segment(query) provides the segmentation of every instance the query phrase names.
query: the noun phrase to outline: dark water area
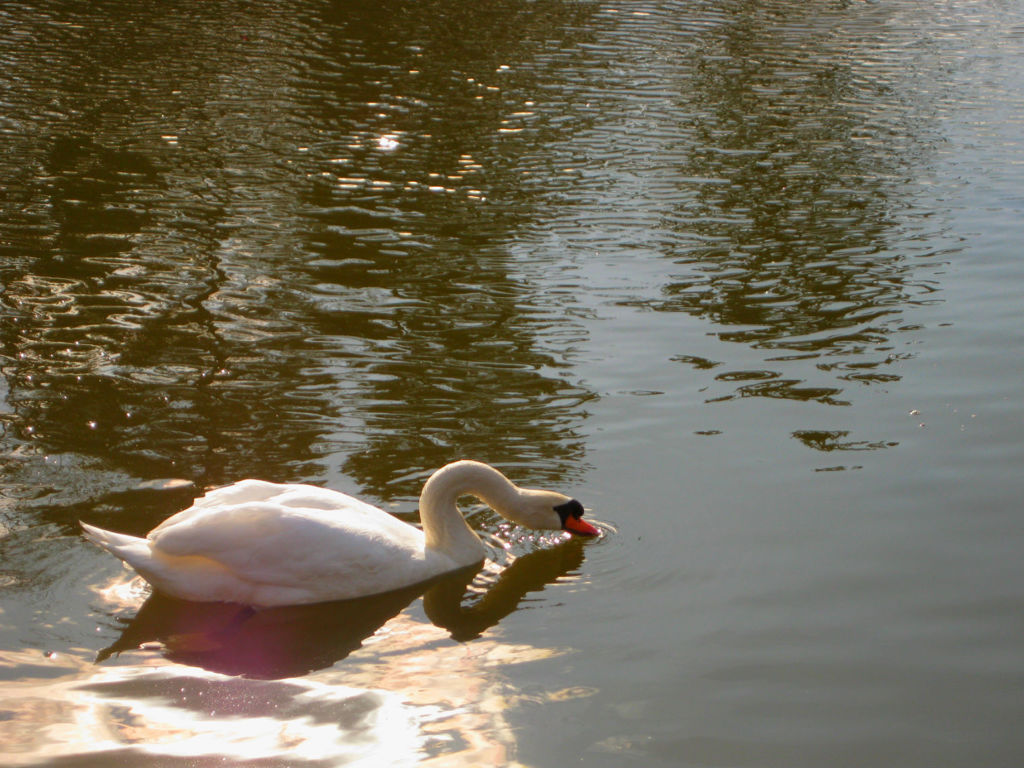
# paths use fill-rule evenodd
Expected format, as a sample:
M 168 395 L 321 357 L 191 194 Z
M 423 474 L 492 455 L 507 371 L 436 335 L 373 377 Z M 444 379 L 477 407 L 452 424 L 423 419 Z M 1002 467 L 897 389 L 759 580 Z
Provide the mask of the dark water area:
M 7 766 L 182 765 L 1009 766 L 1024 760 L 1024 571 L 1021 509 L 1024 436 L 1020 237 L 1024 191 L 1024 10 L 1003 2 L 569 1 L 126 2 L 19 2 L 0 6 L 0 738 Z M 80 535 L 78 519 L 140 535 L 207 489 L 248 477 L 333 486 L 416 523 L 418 491 L 432 470 L 457 457 L 487 460 L 524 485 L 550 487 L 581 498 L 608 533 L 588 543 L 520 530 L 481 506 L 465 506 L 493 555 L 484 570 L 379 599 L 249 614 L 163 598 Z

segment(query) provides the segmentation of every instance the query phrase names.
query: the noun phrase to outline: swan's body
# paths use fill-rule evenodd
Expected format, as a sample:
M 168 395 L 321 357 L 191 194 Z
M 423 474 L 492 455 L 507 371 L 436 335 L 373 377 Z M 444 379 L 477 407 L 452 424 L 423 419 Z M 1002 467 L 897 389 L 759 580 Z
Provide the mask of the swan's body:
M 81 524 L 89 538 L 136 569 L 153 587 L 172 596 L 195 601 L 225 601 L 257 606 L 293 605 L 367 596 L 409 586 L 482 561 L 487 550 L 459 512 L 455 501 L 462 495 L 475 495 L 511 521 L 539 529 L 566 529 L 591 536 L 599 531 L 581 519 L 583 508 L 578 502 L 558 493 L 518 488 L 496 469 L 478 462 L 460 461 L 441 468 L 428 479 L 420 498 L 422 531 L 377 508 L 342 493 L 313 486 L 246 480 L 208 492 L 189 508 L 168 518 L 142 539 Z

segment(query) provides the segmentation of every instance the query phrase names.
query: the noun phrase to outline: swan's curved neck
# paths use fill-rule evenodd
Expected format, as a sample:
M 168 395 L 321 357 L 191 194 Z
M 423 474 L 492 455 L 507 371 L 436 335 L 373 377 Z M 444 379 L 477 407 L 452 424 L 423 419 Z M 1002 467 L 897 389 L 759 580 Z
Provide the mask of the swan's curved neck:
M 513 507 L 518 497 L 517 487 L 497 470 L 483 463 L 463 460 L 449 464 L 436 471 L 427 481 L 420 496 L 420 516 L 428 550 L 439 550 L 454 558 L 463 566 L 484 559 L 486 550 L 481 540 L 469 526 L 457 508 L 457 499 L 464 495 L 474 495 L 499 512 Z

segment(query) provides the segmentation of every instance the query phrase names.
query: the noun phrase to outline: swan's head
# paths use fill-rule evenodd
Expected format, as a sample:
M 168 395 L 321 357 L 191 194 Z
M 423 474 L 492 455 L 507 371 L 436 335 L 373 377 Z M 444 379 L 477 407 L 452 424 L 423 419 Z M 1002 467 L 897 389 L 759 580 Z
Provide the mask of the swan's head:
M 590 523 L 583 520 L 584 508 L 579 501 L 558 493 L 549 491 L 520 489 L 520 502 L 515 510 L 509 510 L 502 513 L 515 522 L 534 529 L 559 530 L 566 530 L 579 535 L 592 536 L 599 535 L 600 531 Z

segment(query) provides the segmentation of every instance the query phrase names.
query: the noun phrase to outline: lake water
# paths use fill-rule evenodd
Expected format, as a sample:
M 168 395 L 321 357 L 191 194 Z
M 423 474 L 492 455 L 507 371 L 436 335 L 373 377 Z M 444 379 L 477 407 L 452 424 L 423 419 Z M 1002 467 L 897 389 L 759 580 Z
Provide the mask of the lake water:
M 1024 429 L 1021 225 L 1024 215 L 1024 5 L 996 0 L 594 1 L 56 2 L 0 6 L 0 745 L 9 766 L 824 766 L 1014 766 L 1024 761 Z M 414 523 L 420 486 L 434 468 L 461 456 L 490 461 L 523 485 L 551 487 L 581 498 L 608 533 L 588 542 L 520 531 L 480 506 L 465 505 L 494 555 L 484 571 L 385 598 L 256 614 L 156 597 L 114 559 L 82 539 L 78 519 L 139 535 L 208 488 L 247 477 L 325 485 L 358 495 Z

